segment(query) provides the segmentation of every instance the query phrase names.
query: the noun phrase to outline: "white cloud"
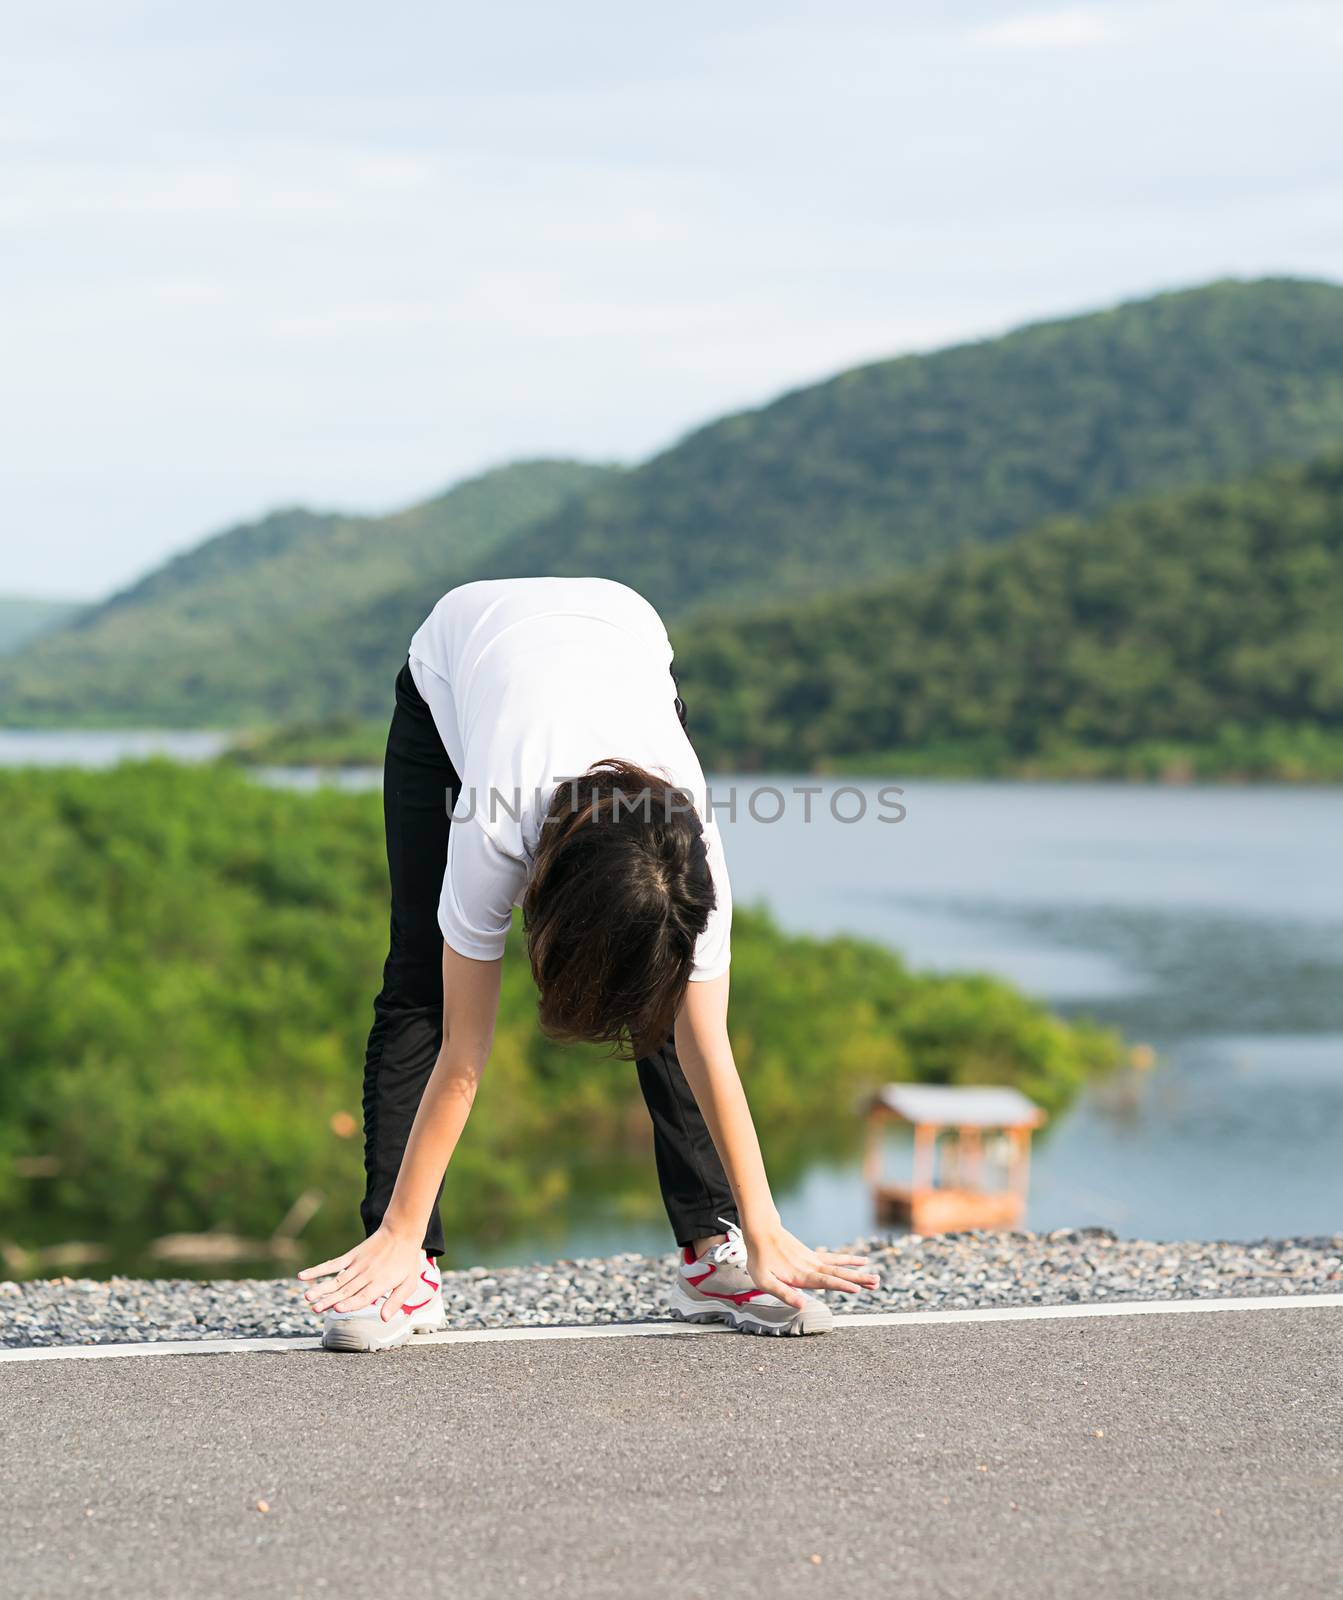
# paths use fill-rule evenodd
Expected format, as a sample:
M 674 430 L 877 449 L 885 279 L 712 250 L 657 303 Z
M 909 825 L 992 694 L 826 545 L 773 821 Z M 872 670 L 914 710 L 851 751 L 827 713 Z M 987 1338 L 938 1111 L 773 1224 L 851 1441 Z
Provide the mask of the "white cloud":
M 1029 51 L 1071 49 L 1105 44 L 1119 38 L 1120 28 L 1112 11 L 1078 6 L 1026 12 L 987 23 L 970 30 L 969 37 L 972 44 L 993 49 Z
M 0 588 L 108 587 L 221 521 L 280 502 L 390 506 L 487 462 L 547 451 L 633 459 L 707 418 L 856 362 L 999 330 L 1012 323 L 1223 273 L 1291 269 L 1343 276 L 1343 211 L 1333 159 L 1340 28 L 1329 7 L 1195 0 L 1038 10 L 981 0 L 946 9 L 889 0 L 746 0 L 727 15 L 692 0 L 689 16 L 611 7 L 603 30 L 581 29 L 546 5 L 476 12 L 408 5 L 395 32 L 344 0 L 275 8 L 237 1 L 146 13 L 144 35 L 108 36 L 97 6 L 47 40 L 45 58 L 0 64 L 13 138 L 0 133 L 0 248 L 6 263 L 6 357 L 0 397 L 12 534 Z M 1106 49 L 1083 48 L 1106 25 Z

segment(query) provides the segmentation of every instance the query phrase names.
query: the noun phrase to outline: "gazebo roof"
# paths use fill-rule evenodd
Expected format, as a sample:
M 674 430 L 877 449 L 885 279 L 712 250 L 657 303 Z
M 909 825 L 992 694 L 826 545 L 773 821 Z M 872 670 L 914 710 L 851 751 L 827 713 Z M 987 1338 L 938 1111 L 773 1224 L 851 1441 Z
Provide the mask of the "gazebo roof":
M 1046 1120 L 1044 1112 L 1024 1095 L 1013 1088 L 992 1086 L 957 1086 L 894 1083 L 886 1085 L 873 1096 L 869 1109 L 883 1110 L 913 1124 L 959 1127 L 1005 1128 L 1038 1126 Z

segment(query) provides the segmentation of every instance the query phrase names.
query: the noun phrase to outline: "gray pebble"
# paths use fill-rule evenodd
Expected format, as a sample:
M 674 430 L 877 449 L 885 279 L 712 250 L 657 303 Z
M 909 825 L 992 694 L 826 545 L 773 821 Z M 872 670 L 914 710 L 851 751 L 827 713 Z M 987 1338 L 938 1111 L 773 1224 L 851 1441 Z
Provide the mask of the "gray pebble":
M 850 1297 L 829 1296 L 838 1310 L 906 1310 L 1343 1292 L 1343 1236 L 1243 1243 L 1180 1243 L 1119 1240 L 1105 1229 L 1057 1229 L 1048 1234 L 992 1233 L 867 1238 L 848 1248 L 869 1256 L 881 1286 Z M 319 1329 L 297 1280 L 140 1280 L 117 1276 L 107 1280 L 59 1278 L 0 1283 L 0 1346 L 23 1347 L 197 1339 L 312 1335 Z M 471 1328 L 605 1324 L 665 1317 L 665 1295 L 676 1266 L 671 1252 L 663 1258 L 631 1255 L 493 1270 L 477 1267 L 443 1274 L 450 1327 Z

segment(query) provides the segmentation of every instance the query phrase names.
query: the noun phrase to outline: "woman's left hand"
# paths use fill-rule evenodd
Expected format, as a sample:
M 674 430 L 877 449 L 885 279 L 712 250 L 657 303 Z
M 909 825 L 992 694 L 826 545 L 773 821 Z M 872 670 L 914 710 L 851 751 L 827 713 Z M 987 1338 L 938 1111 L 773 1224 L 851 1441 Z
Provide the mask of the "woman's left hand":
M 314 1313 L 356 1311 L 373 1304 L 381 1296 L 387 1296 L 380 1315 L 388 1321 L 404 1298 L 412 1295 L 425 1262 L 420 1237 L 391 1232 L 384 1225 L 353 1249 L 333 1259 L 301 1270 L 297 1275 L 301 1281 L 335 1275 L 333 1279 L 309 1288 L 305 1295 Z
M 867 1257 L 812 1250 L 779 1225 L 760 1231 L 742 1229 L 748 1255 L 748 1270 L 757 1287 L 798 1309 L 805 1304 L 804 1290 L 831 1290 L 853 1295 L 863 1288 L 877 1288 L 879 1280 L 875 1274 L 861 1270 L 869 1265 Z

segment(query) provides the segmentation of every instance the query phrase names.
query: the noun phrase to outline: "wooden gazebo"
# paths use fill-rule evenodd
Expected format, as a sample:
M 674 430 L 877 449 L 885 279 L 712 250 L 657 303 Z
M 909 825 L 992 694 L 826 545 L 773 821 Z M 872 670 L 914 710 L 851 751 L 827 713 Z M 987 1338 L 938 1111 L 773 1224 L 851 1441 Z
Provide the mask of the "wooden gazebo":
M 959 1087 L 901 1083 L 887 1085 L 873 1096 L 867 1108 L 866 1179 L 873 1195 L 876 1222 L 881 1225 L 903 1225 L 920 1234 L 967 1230 L 1019 1227 L 1025 1217 L 1031 1133 L 1046 1120 L 1045 1113 L 1018 1090 L 1002 1087 Z M 909 1185 L 886 1183 L 882 1175 L 883 1129 L 893 1120 L 914 1128 L 913 1173 Z

